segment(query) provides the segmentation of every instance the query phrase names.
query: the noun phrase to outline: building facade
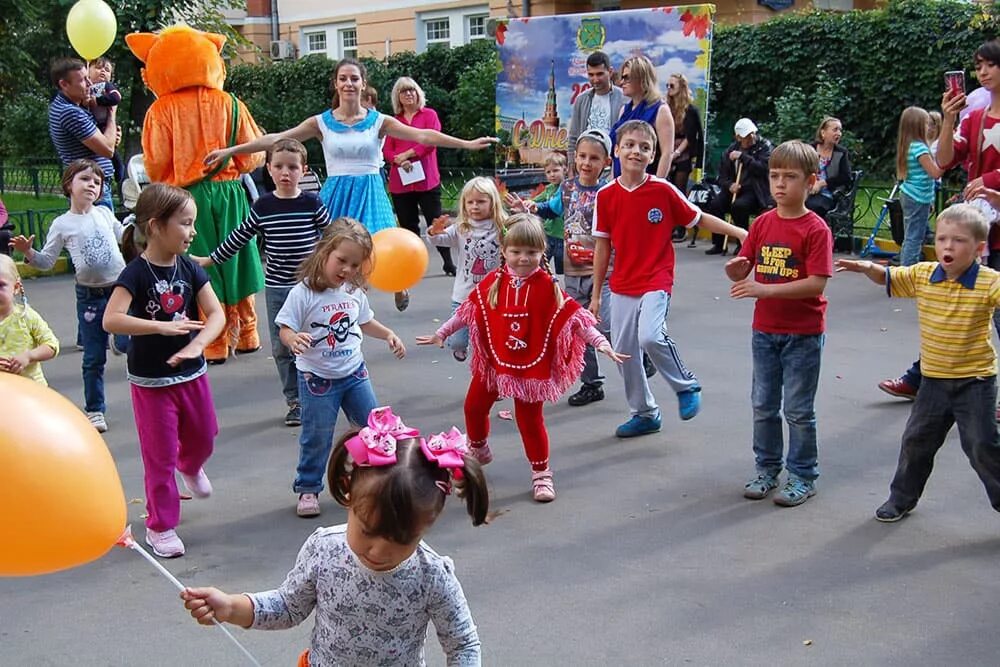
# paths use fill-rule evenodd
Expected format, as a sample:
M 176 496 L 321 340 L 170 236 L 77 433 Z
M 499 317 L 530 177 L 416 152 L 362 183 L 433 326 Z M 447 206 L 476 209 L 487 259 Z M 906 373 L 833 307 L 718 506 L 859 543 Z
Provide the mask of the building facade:
M 450 3 L 431 0 L 370 0 L 360 5 L 347 0 L 247 0 L 247 11 L 230 12 L 227 17 L 235 27 L 261 50 L 261 58 L 290 59 L 320 53 L 334 60 L 349 56 L 381 58 L 404 51 L 422 52 L 430 48 L 458 46 L 479 39 L 492 39 L 489 30 L 489 18 L 532 16 L 665 6 L 671 3 L 654 0 L 458 0 Z M 877 0 L 716 0 L 716 21 L 723 23 L 759 23 L 784 12 L 811 8 L 833 10 L 872 9 Z M 243 60 L 257 60 L 256 53 L 248 51 L 241 55 Z

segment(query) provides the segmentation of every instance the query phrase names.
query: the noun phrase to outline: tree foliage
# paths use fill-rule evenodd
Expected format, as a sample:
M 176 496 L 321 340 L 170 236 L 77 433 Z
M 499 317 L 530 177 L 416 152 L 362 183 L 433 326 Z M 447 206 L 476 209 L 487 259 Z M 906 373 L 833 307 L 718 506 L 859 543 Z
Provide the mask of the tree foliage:
M 825 110 L 817 107 L 832 103 L 844 127 L 860 141 L 852 161 L 870 173 L 889 174 L 892 170 L 896 128 L 901 110 L 912 103 L 930 109 L 939 108 L 944 85 L 942 73 L 954 69 L 972 70 L 972 53 L 981 43 L 996 36 L 999 23 L 995 5 L 983 5 L 952 0 L 891 0 L 884 8 L 871 11 L 853 11 L 845 14 L 810 11 L 783 16 L 761 24 L 718 27 L 714 37 L 712 71 L 713 98 L 710 104 L 716 120 L 711 133 L 729 139 L 733 120 L 745 115 L 791 136 L 811 135 Z M 808 111 L 808 118 L 795 117 L 802 110 Z M 813 127 L 804 133 L 809 120 Z
M 368 74 L 368 83 L 378 90 L 380 111 L 392 115 L 391 90 L 396 80 L 403 75 L 413 78 L 425 92 L 428 106 L 438 112 L 444 132 L 467 138 L 493 134 L 495 101 L 495 75 L 498 63 L 495 47 L 489 42 L 481 40 L 451 49 L 433 48 L 422 54 L 406 52 L 391 55 L 385 60 L 362 58 Z M 243 64 L 230 68 L 226 87 L 246 102 L 257 123 L 268 131 L 282 131 L 298 124 L 308 117 L 329 109 L 331 100 L 330 82 L 335 63 L 324 56 L 312 55 L 301 59 L 255 65 Z M 492 164 L 492 155 L 441 150 L 441 159 L 445 164 L 478 166 Z M 318 144 L 310 142 L 310 163 L 322 163 L 322 153 Z

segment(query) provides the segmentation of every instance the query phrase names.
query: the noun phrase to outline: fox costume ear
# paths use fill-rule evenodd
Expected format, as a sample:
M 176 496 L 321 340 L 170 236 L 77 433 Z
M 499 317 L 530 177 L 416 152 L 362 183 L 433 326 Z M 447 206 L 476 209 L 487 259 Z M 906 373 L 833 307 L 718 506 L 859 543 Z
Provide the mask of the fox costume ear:
M 215 33 L 205 32 L 204 31 L 203 35 L 216 46 L 217 50 L 221 53 L 227 38 L 223 35 Z
M 132 33 L 125 36 L 126 42 L 133 54 L 141 61 L 145 63 L 149 51 L 158 38 L 158 36 L 152 33 Z

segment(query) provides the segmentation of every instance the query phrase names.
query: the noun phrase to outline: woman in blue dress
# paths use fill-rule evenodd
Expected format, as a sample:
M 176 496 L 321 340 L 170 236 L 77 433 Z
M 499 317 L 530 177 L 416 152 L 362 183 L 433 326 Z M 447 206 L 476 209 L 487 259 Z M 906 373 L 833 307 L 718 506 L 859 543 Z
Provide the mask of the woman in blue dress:
M 283 132 L 268 134 L 250 142 L 213 151 L 206 157 L 206 163 L 211 164 L 237 153 L 250 153 L 269 150 L 280 138 L 291 138 L 303 141 L 316 138 L 322 144 L 327 170 L 327 179 L 319 194 L 333 219 L 344 216 L 358 220 L 373 234 L 383 229 L 396 226 L 396 218 L 381 173 L 381 141 L 386 135 L 431 146 L 471 150 L 485 149 L 497 141 L 493 138 L 485 137 L 469 141 L 428 129 L 415 129 L 373 109 L 366 109 L 362 104 L 362 96 L 367 86 L 367 71 L 362 63 L 347 57 L 336 64 L 331 81 L 332 95 L 331 109 L 307 119 L 297 126 Z M 406 291 L 395 294 L 396 307 L 404 311 L 410 301 Z
M 662 101 L 655 68 L 647 57 L 640 55 L 627 59 L 621 68 L 620 81 L 623 93 L 629 100 L 622 108 L 619 118 L 613 125 L 611 132 L 612 145 L 617 145 L 616 130 L 625 122 L 631 120 L 642 120 L 653 126 L 658 139 L 655 156 L 646 171 L 665 180 L 670 170 L 674 141 L 674 121 L 668 105 Z M 613 173 L 616 178 L 621 174 L 620 164 L 616 156 L 613 161 Z

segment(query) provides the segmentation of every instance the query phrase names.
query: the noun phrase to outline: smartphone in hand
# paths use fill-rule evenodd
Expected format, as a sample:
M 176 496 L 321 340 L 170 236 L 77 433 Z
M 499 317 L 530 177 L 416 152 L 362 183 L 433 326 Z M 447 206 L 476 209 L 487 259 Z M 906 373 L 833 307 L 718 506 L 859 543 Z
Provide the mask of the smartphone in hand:
M 948 71 L 944 73 L 946 88 L 952 95 L 965 94 L 965 75 L 964 71 Z

